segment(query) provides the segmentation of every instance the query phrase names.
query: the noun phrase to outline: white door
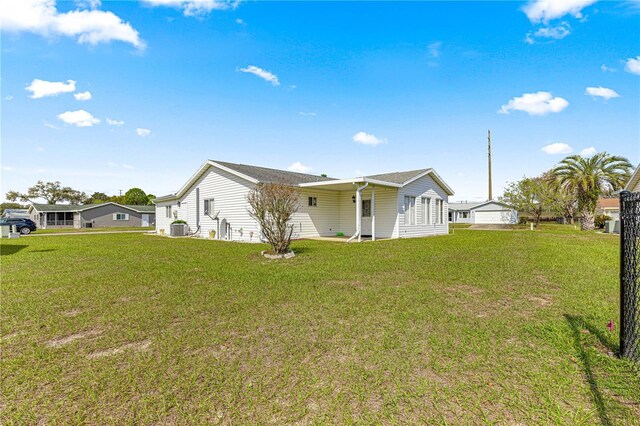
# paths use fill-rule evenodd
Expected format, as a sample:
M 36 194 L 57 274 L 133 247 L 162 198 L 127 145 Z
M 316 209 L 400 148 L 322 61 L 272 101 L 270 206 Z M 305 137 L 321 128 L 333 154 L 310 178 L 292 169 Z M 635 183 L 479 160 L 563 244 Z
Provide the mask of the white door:
M 141 217 L 141 226 L 144 227 L 148 227 L 149 225 L 149 214 L 142 214 Z
M 362 225 L 361 234 L 363 236 L 371 236 L 372 234 L 371 206 L 371 199 L 362 200 L 362 214 L 361 227 Z
M 517 217 L 512 210 L 506 210 L 502 211 L 476 211 L 474 223 L 479 224 L 511 224 L 516 223 Z

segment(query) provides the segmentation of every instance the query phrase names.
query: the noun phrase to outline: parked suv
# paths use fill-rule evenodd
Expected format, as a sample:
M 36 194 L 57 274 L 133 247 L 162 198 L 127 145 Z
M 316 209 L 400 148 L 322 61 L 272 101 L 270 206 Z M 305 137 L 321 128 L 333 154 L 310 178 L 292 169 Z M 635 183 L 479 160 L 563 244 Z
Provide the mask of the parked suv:
M 31 219 L 21 218 L 8 218 L 0 220 L 0 226 L 8 226 L 15 225 L 18 232 L 25 235 L 30 233 L 36 231 L 37 227 L 35 223 Z

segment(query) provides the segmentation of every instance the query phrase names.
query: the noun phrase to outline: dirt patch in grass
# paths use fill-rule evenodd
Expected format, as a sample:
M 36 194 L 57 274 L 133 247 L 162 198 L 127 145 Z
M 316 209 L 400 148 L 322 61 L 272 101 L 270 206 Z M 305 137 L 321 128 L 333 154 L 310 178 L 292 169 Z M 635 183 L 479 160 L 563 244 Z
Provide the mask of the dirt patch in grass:
M 63 312 L 63 315 L 67 317 L 74 317 L 80 315 L 83 311 L 79 309 L 73 309 Z
M 88 355 L 88 358 L 93 359 L 116 355 L 128 351 L 140 352 L 143 351 L 148 350 L 151 344 L 151 340 L 143 340 L 145 341 L 133 342 L 129 343 L 116 348 L 113 348 L 94 352 Z
M 452 291 L 470 295 L 476 295 L 484 293 L 484 289 L 475 286 L 460 284 L 462 285 L 458 285 L 451 287 L 447 288 L 448 291 Z
M 530 296 L 526 296 L 527 300 L 528 300 L 533 303 L 537 306 L 540 307 L 544 307 L 549 306 L 553 304 L 551 297 L 544 295 L 546 296 L 536 296 L 528 295 Z
M 86 331 L 80 332 L 63 337 L 50 340 L 46 344 L 51 347 L 58 348 L 78 340 L 96 336 L 102 333 L 98 330 L 88 330 Z

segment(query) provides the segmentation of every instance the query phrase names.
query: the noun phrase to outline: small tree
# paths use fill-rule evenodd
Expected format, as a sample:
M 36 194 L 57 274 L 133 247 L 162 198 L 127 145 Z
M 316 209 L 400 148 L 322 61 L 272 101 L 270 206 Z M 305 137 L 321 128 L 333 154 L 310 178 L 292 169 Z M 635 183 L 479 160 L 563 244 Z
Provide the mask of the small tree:
M 62 201 L 67 201 L 73 204 L 81 204 L 86 201 L 87 197 L 85 193 L 80 191 L 75 190 L 69 187 L 62 187 L 60 181 L 52 182 L 44 182 L 40 180 L 33 186 L 28 188 L 26 193 L 21 193 L 13 190 L 6 193 L 7 200 L 14 201 L 19 200 L 23 202 L 32 202 L 38 199 L 45 199 L 47 204 L 55 204 Z
M 554 192 L 552 186 L 549 181 L 544 175 L 539 177 L 529 178 L 525 177 L 520 181 L 509 183 L 503 195 L 503 201 L 515 207 L 518 211 L 526 213 L 534 217 L 536 226 L 538 226 L 542 215 L 546 209 L 553 207 L 554 199 Z
M 131 188 L 126 192 L 124 196 L 124 200 L 125 204 L 132 205 L 147 205 L 148 201 L 147 195 L 142 189 L 138 188 Z
M 100 192 L 94 192 L 89 198 L 87 201 L 88 204 L 99 204 L 107 202 L 109 200 L 109 196 L 104 193 Z
M 247 199 L 250 206 L 250 214 L 258 223 L 261 228 L 263 236 L 271 246 L 274 254 L 286 254 L 289 250 L 294 226 L 288 223 L 292 216 L 297 211 L 299 204 L 299 196 L 297 192 L 293 187 L 277 184 L 264 184 L 258 186 L 248 194 Z

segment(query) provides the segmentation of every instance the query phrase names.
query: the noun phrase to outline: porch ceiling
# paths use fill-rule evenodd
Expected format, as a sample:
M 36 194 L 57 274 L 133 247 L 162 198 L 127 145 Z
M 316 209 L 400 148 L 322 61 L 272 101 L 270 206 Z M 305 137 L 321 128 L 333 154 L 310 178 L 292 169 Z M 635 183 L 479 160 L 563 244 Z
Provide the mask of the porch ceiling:
M 356 179 L 346 179 L 320 182 L 316 182 L 300 184 L 299 186 L 303 188 L 312 188 L 339 191 L 355 191 L 358 185 L 361 185 L 365 183 L 369 183 L 369 188 L 376 187 L 400 188 L 402 185 L 394 183 L 375 180 L 367 178 L 358 178 Z

